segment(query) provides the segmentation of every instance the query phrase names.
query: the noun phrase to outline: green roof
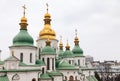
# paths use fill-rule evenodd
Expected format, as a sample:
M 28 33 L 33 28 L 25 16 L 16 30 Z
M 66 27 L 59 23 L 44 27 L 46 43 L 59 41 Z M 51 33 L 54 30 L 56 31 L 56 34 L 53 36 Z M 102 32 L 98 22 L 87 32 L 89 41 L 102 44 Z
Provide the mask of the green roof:
M 55 62 L 55 65 L 57 69 L 58 67 L 58 66 L 61 60 L 57 59 Z
M 44 67 L 45 63 L 40 59 L 39 59 L 37 60 L 36 61 L 36 65 L 38 65 L 42 66 L 43 65 Z
M 33 42 L 34 42 L 32 37 L 31 37 L 27 31 L 28 30 L 22 29 L 21 29 L 19 33 L 13 38 L 13 46 L 33 46 Z
M 41 54 L 56 54 L 55 49 L 49 46 L 46 46 L 42 49 Z
M 59 50 L 58 55 L 58 56 L 60 59 L 64 57 L 63 56 L 64 51 L 63 50 Z
M 69 62 L 63 61 L 60 63 L 59 64 L 57 69 L 65 69 L 70 70 L 68 69 L 72 70 L 70 69 L 76 69 L 74 65 L 67 63 Z
M 3 65 L 4 63 L 4 61 L 0 61 L 0 65 Z
M 51 79 L 51 78 L 46 72 L 45 74 L 41 74 L 39 78 L 42 80 Z
M 19 66 L 26 66 L 28 65 L 22 62 L 19 62 Z
M 50 76 L 62 76 L 63 74 L 58 71 L 54 70 L 48 73 Z
M 75 45 L 72 51 L 75 56 L 82 56 L 83 54 L 83 50 L 78 46 L 80 45 Z
M 91 75 L 89 76 L 87 76 L 88 81 L 99 81 L 94 77 L 96 76 Z
M 9 70 L 3 69 L 5 70 L 0 70 L 0 72 L 27 72 L 38 71 L 42 71 L 39 69 L 13 69 Z
M 0 81 L 9 81 L 8 77 L 6 75 L 4 76 L 0 76 Z
M 74 57 L 74 56 L 72 52 L 73 51 L 67 50 L 63 53 L 63 58 L 70 58 Z

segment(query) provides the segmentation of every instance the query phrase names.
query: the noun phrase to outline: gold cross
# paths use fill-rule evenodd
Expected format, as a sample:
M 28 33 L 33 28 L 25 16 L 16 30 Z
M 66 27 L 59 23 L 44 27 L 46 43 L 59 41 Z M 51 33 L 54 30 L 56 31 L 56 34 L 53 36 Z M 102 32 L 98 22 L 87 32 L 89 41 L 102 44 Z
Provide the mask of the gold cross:
M 25 5 L 21 7 L 23 7 L 23 15 L 25 18 L 25 12 L 26 6 Z

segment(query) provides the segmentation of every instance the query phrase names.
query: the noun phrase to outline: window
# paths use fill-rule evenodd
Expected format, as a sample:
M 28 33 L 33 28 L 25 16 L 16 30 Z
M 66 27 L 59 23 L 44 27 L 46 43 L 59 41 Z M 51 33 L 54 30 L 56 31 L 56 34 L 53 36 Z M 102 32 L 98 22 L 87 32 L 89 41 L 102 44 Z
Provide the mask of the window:
M 30 53 L 30 63 L 32 63 L 32 53 Z
M 42 74 L 44 74 L 44 68 L 42 68 Z
M 52 58 L 52 70 L 54 70 L 54 58 Z
M 36 81 L 35 77 L 34 79 L 33 77 L 32 81 Z
M 20 53 L 20 61 L 23 62 L 23 53 Z
M 69 64 L 71 64 L 71 60 L 69 60 Z
M 49 60 L 51 59 L 47 58 L 47 70 L 51 69 L 50 68 L 50 61 Z
M 80 60 L 78 60 L 78 65 L 80 65 Z
M 44 62 L 44 58 L 42 58 L 43 63 Z

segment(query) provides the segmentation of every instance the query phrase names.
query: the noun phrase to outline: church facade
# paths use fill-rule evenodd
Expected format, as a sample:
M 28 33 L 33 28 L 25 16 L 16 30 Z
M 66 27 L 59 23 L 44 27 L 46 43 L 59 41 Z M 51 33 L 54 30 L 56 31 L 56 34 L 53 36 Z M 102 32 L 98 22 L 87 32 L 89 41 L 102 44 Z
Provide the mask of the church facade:
M 62 37 L 60 41 L 59 42 L 56 38 L 56 34 L 54 30 L 52 29 L 51 24 L 51 16 L 48 12 L 48 7 L 46 13 L 44 16 L 44 26 L 42 30 L 40 30 L 39 37 L 36 42 L 37 44 L 38 45 L 34 46 L 34 40 L 28 32 L 27 30 L 28 22 L 27 24 L 27 19 L 25 15 L 25 5 L 24 8 L 23 6 L 24 10 L 23 16 L 19 24 L 20 26 L 20 30 L 17 35 L 13 38 L 13 44 L 9 47 L 10 51 L 10 57 L 9 57 L 3 61 L 0 61 L 0 81 L 97 81 L 97 80 L 94 75 L 94 70 L 91 66 L 87 65 L 86 66 L 85 57 L 83 51 L 80 47 L 79 43 L 79 39 L 77 35 L 77 31 L 74 40 L 74 42 L 75 44 L 73 49 L 71 51 L 68 41 L 65 47 L 67 49 L 63 50 L 63 48 Z

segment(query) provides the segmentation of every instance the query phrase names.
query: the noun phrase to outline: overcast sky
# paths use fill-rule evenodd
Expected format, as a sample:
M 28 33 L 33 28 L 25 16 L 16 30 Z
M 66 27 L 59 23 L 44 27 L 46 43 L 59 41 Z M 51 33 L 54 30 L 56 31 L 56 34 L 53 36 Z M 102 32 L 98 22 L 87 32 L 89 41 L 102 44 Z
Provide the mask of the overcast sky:
M 116 60 L 120 61 L 120 0 L 0 0 L 0 48 L 2 51 L 1 55 L 3 60 L 4 59 L 11 55 L 10 54 L 9 48 L 12 44 L 12 40 L 14 37 L 19 31 L 20 27 L 19 25 L 20 19 L 23 15 L 23 11 L 22 7 L 25 3 L 27 8 L 26 12 L 26 16 L 28 20 L 28 31 L 34 39 L 34 45 L 36 45 L 36 41 L 40 31 L 43 28 L 44 24 L 43 19 L 46 12 L 46 3 L 50 4 L 49 5 L 49 13 L 51 14 L 52 22 L 51 26 L 56 32 L 57 38 L 58 40 L 60 35 L 64 36 L 63 37 L 63 42 L 65 47 L 67 38 L 72 49 L 74 45 L 75 29 L 79 30 L 78 31 L 78 35 L 80 42 L 80 46 L 84 51 L 84 55 L 88 55 L 93 56 L 95 60 L 101 60 L 99 61 L 110 60 Z

